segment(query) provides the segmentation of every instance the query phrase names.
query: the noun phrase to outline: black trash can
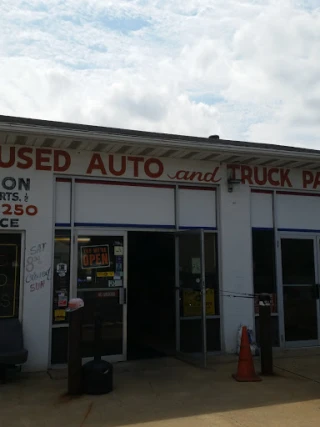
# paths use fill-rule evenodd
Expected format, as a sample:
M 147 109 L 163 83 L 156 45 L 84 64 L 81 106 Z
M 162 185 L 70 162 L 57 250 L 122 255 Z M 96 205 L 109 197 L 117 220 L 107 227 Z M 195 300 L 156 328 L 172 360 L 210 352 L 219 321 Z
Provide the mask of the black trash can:
M 112 364 L 106 361 L 102 360 L 94 360 L 86 363 L 83 367 L 83 389 L 84 393 L 89 394 L 105 394 L 111 392 L 113 389 L 113 368 Z

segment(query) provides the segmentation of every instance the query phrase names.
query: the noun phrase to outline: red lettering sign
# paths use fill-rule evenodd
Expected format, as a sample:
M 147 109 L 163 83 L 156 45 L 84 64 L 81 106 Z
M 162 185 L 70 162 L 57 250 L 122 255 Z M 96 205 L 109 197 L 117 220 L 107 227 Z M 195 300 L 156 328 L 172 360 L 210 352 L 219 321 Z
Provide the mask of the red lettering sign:
M 134 164 L 134 177 L 139 177 L 139 163 L 144 161 L 144 159 L 143 157 L 139 157 L 129 156 L 128 159 L 128 161 L 132 161 Z
M 70 168 L 71 164 L 71 159 L 70 154 L 62 150 L 55 150 L 54 153 L 54 171 L 57 172 L 64 172 L 68 170 Z
M 316 172 L 315 175 L 313 172 L 309 171 L 303 171 L 302 174 L 302 180 L 303 188 L 308 189 L 312 188 L 313 189 L 318 189 L 318 188 L 320 185 L 320 172 Z
M 32 169 L 44 171 L 64 172 L 68 170 L 71 164 L 71 157 L 68 152 L 61 150 L 53 150 L 46 148 L 38 148 L 34 149 L 30 147 L 9 147 L 9 154 L 5 157 L 3 147 L 0 146 L 0 168 L 9 168 L 15 166 L 20 169 Z
M 32 157 L 25 155 L 27 154 L 32 155 L 32 151 L 33 151 L 31 147 L 23 147 L 18 150 L 18 158 L 21 160 L 18 160 L 17 165 L 18 168 L 23 169 L 28 169 L 32 167 L 32 163 L 33 163 Z
M 145 174 L 150 178 L 154 178 L 153 179 L 159 178 L 162 176 L 164 169 L 163 163 L 158 159 L 156 158 L 150 158 L 145 162 L 144 167 Z M 156 169 L 153 173 L 152 169 L 154 168 L 154 164 Z
M 243 184 L 262 186 L 267 185 L 265 186 L 279 187 L 279 186 L 292 188 L 292 184 L 289 176 L 290 172 L 290 169 L 274 168 L 261 167 L 255 166 L 253 167 L 245 165 L 227 165 L 227 169 L 231 171 L 231 179 L 237 179 L 237 171 L 240 170 L 240 179 Z
M 164 175 L 170 180 L 186 182 L 203 183 L 211 184 L 220 182 L 223 178 L 219 177 L 220 167 L 215 167 L 209 172 L 191 169 L 179 169 L 170 173 L 166 173 L 163 161 L 157 158 L 147 158 L 135 156 L 122 156 L 117 159 L 115 155 L 109 154 L 93 153 L 89 159 L 87 169 L 82 172 L 89 175 L 93 174 L 98 175 L 116 177 L 126 176 L 136 178 L 161 179 Z M 13 167 L 24 170 L 33 169 L 41 171 L 68 172 L 71 166 L 71 154 L 63 150 L 54 150 L 47 148 L 15 147 L 16 146 L 6 147 L 0 146 L 0 168 L 7 169 Z M 227 166 L 231 179 L 239 178 L 242 184 L 253 186 L 264 186 L 293 188 L 289 169 L 232 164 Z M 301 179 L 303 188 L 316 190 L 320 188 L 320 172 L 302 171 Z
M 193 172 L 186 170 L 179 170 L 173 175 L 168 174 L 167 176 L 171 179 L 174 180 L 182 181 L 203 182 L 209 182 L 216 183 L 221 181 L 221 178 L 216 178 L 217 175 L 219 171 L 219 167 L 217 167 L 211 172 L 205 173 L 205 174 L 201 172 Z
M 91 174 L 93 170 L 98 170 L 100 171 L 102 175 L 107 175 L 107 173 L 100 154 L 96 153 L 94 153 L 90 161 L 90 163 L 86 172 L 87 174 Z
M 126 160 L 125 156 L 121 156 L 121 165 L 120 170 L 116 170 L 114 166 L 114 157 L 113 155 L 109 155 L 109 170 L 111 174 L 112 175 L 117 176 L 121 176 L 125 174 L 126 170 Z

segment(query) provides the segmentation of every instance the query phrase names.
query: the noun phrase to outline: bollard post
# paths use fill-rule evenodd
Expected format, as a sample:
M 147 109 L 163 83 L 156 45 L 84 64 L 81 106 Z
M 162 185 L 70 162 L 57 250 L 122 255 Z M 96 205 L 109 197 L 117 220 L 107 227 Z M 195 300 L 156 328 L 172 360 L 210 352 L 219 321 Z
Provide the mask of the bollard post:
M 269 294 L 259 294 L 259 315 L 260 337 L 261 364 L 261 375 L 273 375 L 273 360 L 272 337 L 271 310 L 271 299 Z
M 82 366 L 81 343 L 81 334 L 83 310 L 84 302 L 79 298 L 69 300 L 69 306 L 67 310 L 69 313 L 68 354 L 68 394 L 73 395 L 77 395 L 81 394 L 83 389 L 82 378 Z

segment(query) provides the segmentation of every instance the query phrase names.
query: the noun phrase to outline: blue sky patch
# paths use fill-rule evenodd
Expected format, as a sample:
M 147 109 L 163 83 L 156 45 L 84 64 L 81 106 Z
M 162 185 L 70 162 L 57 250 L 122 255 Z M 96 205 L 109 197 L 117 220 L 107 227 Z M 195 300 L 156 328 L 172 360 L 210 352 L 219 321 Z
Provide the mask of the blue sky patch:
M 209 105 L 213 105 L 224 102 L 225 100 L 223 97 L 217 94 L 202 94 L 198 95 L 194 94 L 195 95 L 190 94 L 189 97 L 193 102 L 199 103 L 203 103 Z
M 128 33 L 139 30 L 146 27 L 150 26 L 150 23 L 148 21 L 141 18 L 121 17 L 117 18 L 106 16 L 101 16 L 97 19 L 103 26 L 110 29 L 114 31 L 118 31 L 124 33 Z

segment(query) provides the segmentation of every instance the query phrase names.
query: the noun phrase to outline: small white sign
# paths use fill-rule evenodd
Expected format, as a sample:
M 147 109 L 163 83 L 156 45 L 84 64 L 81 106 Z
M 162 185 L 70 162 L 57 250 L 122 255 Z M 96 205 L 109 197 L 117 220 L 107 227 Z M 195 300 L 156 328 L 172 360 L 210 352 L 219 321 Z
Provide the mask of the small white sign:
M 201 274 L 201 265 L 200 258 L 192 258 L 192 274 Z
M 111 289 L 111 287 L 122 287 L 122 282 L 123 284 L 122 280 L 110 280 L 108 281 L 108 285 Z
M 114 255 L 118 256 L 122 256 L 123 254 L 123 246 L 115 246 L 114 249 Z
M 64 277 L 66 275 L 67 271 L 67 264 L 63 263 L 59 263 L 58 265 L 57 263 L 56 269 L 57 273 L 60 277 Z

